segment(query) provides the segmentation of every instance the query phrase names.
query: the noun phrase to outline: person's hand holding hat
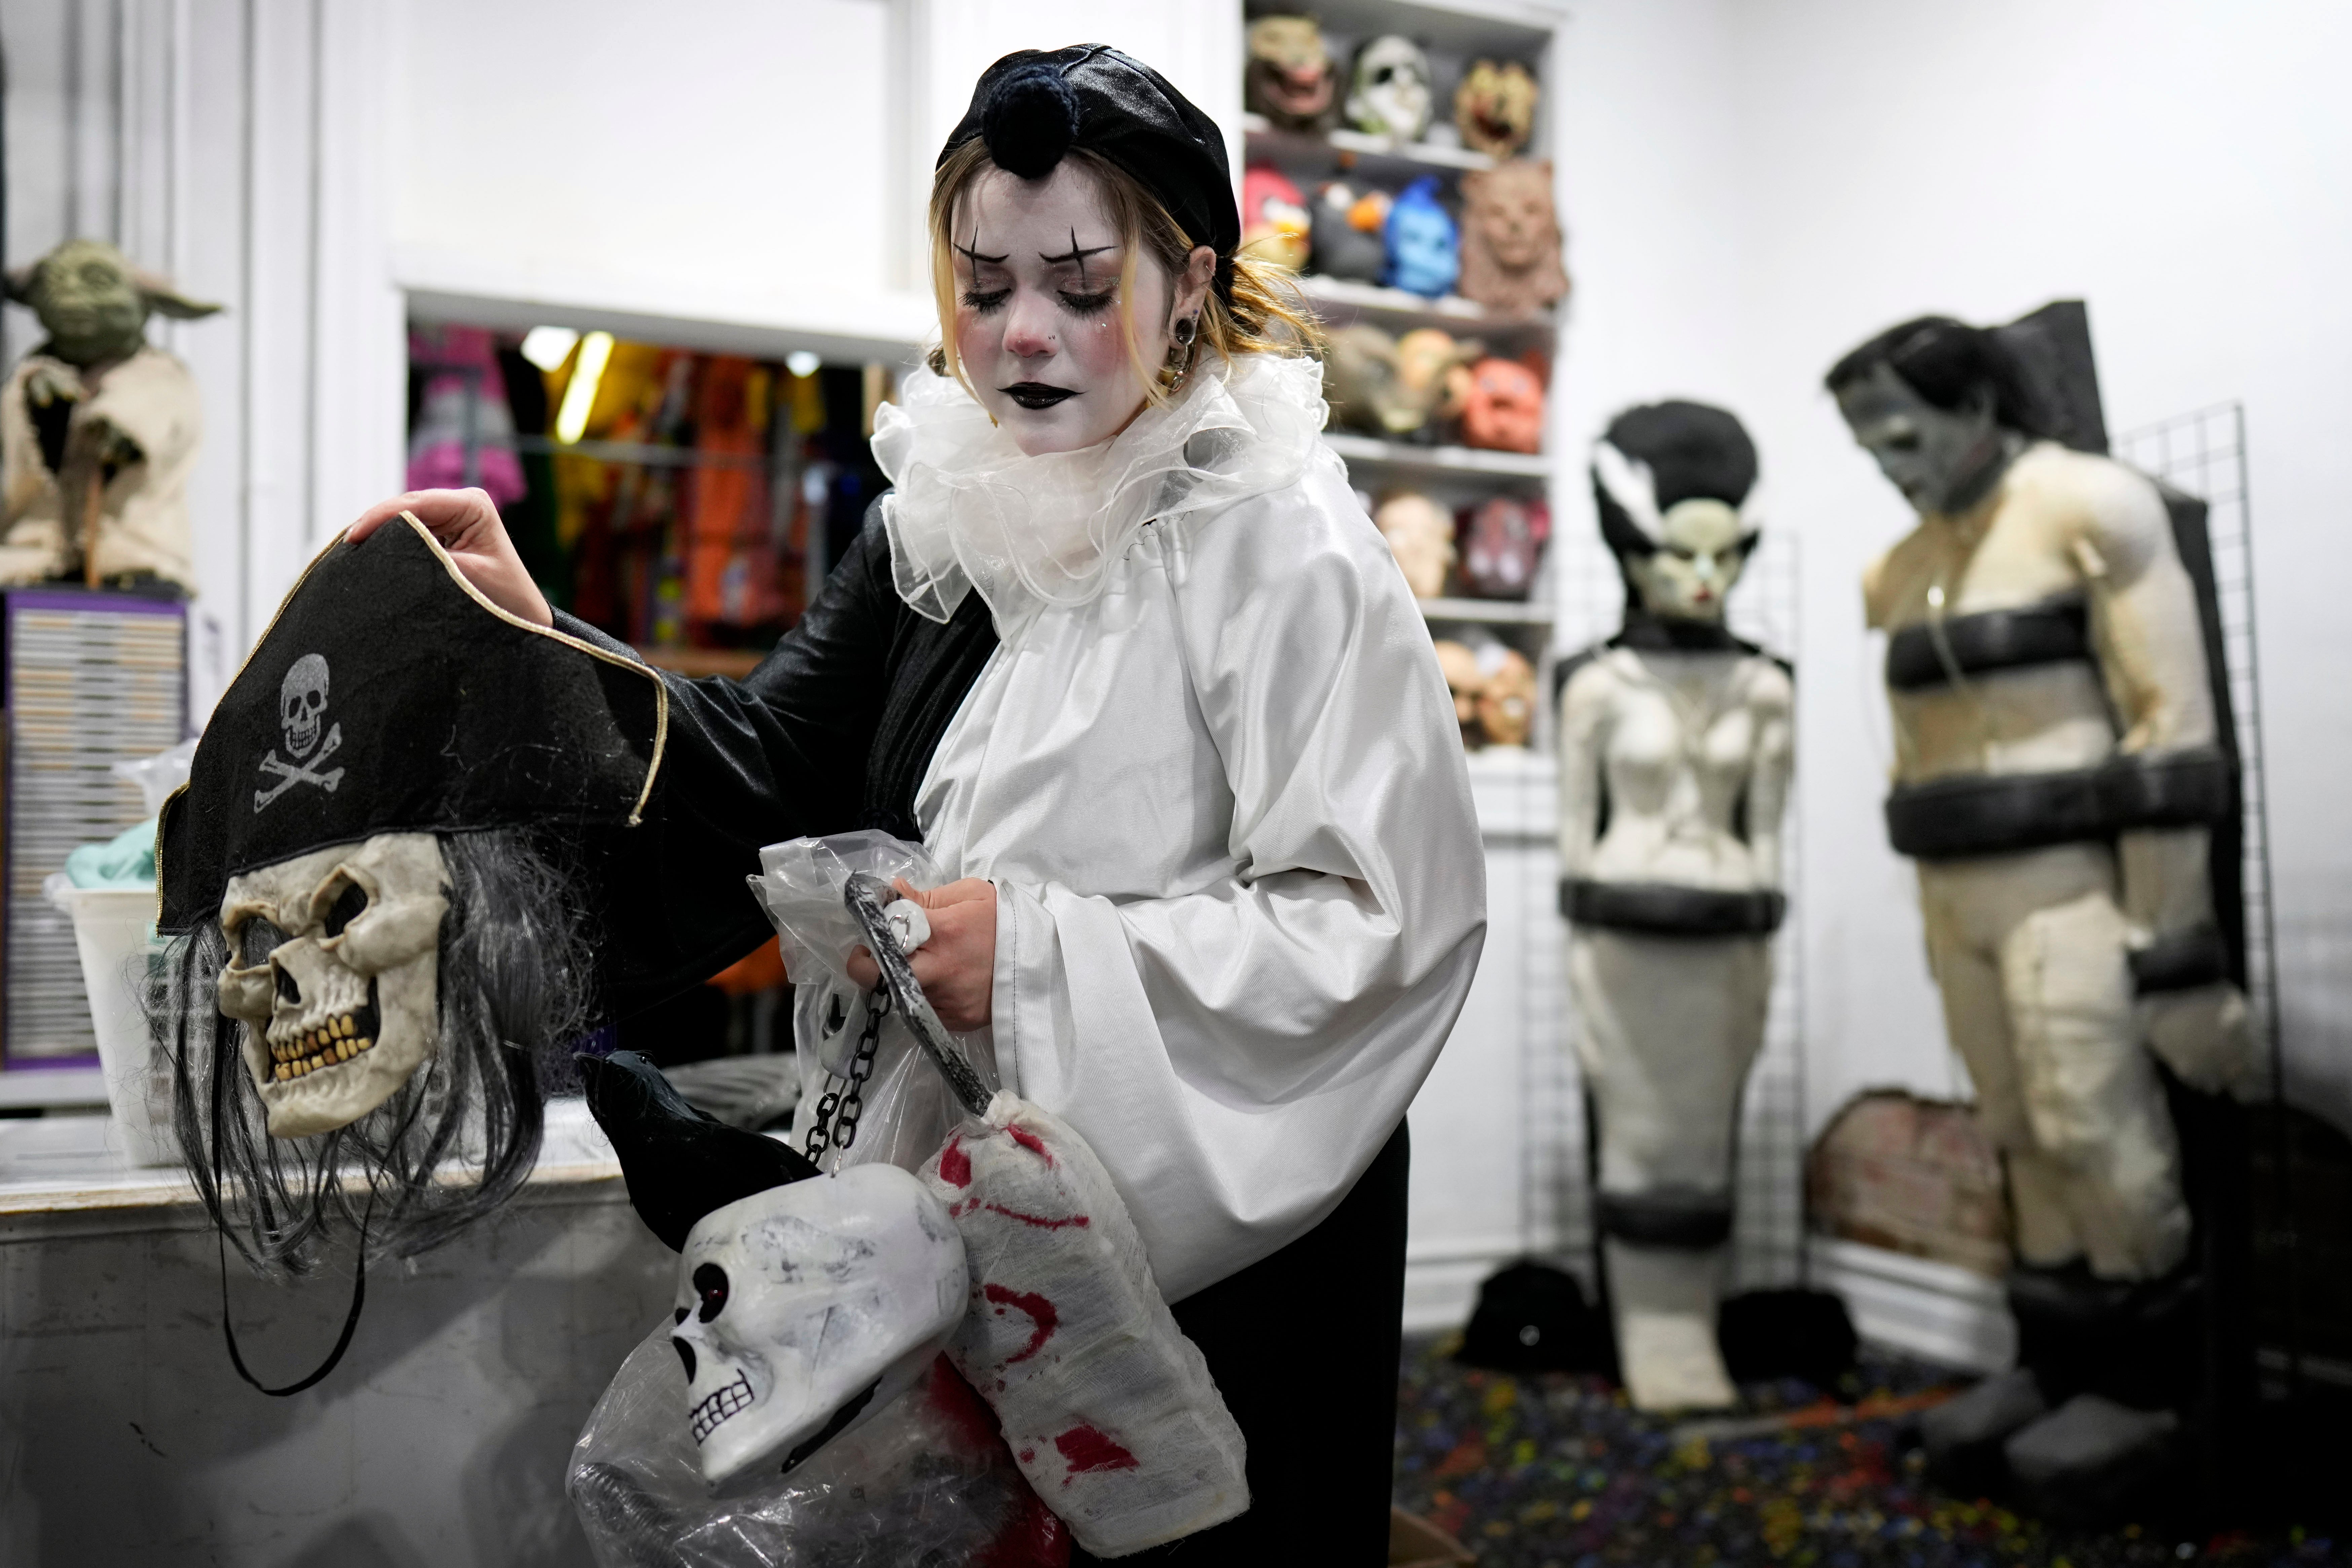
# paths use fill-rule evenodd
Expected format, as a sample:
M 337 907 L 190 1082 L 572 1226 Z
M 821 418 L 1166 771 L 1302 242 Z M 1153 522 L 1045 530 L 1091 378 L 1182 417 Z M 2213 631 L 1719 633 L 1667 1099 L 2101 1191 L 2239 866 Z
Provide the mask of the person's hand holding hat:
M 554 625 L 551 607 L 520 559 L 489 495 L 478 488 L 417 490 L 395 496 L 371 507 L 347 530 L 352 544 L 362 541 L 378 528 L 405 511 L 415 515 L 444 547 L 468 581 L 499 610 L 543 629 Z

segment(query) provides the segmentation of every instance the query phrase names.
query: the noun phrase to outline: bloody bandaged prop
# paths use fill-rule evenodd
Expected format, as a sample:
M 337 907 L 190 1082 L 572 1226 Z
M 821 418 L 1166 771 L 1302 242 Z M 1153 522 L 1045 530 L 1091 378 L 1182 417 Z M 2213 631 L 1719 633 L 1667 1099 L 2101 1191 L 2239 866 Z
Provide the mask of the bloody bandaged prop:
M 953 1135 L 921 1174 L 962 1233 L 971 1281 L 970 1305 L 948 1354 L 996 1412 L 1024 1477 L 1090 1552 L 1115 1557 L 1181 1537 L 1240 1514 L 1248 1505 L 1244 1444 L 1197 1348 L 1181 1333 L 1158 1291 L 1132 1221 L 1093 1150 L 1058 1119 L 1007 1092 Z

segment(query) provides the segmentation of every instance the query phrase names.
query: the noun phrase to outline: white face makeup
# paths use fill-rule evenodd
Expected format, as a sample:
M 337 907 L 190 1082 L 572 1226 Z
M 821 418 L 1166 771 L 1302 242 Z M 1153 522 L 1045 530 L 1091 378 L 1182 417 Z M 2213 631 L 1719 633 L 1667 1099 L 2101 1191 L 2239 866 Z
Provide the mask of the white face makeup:
M 1721 621 L 1726 597 L 1744 569 L 1751 538 L 1738 511 L 1720 500 L 1692 498 L 1668 508 L 1661 520 L 1658 547 L 1647 555 L 1632 558 L 1627 565 L 1645 609 L 1653 614 L 1675 619 Z
M 964 371 L 984 407 L 1027 456 L 1079 450 L 1116 436 L 1145 405 L 1146 378 L 1165 361 L 1174 343 L 1174 322 L 1198 319 L 1213 253 L 1201 246 L 1186 277 L 1172 282 L 1149 256 L 1136 258 L 1133 299 L 1120 298 L 1120 278 L 1129 256 L 1091 172 L 1067 158 L 1042 181 L 1025 181 L 997 168 L 984 169 L 956 202 L 952 236 L 957 306 L 951 329 Z M 1139 352 L 1129 353 L 1123 306 L 1131 307 Z

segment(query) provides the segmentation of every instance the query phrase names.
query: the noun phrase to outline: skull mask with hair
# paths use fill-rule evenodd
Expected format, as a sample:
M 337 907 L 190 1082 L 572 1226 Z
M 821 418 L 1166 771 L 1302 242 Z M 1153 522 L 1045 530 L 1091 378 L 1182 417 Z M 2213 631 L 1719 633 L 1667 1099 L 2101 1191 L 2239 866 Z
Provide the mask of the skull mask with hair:
M 306 1269 L 334 1219 L 355 1220 L 354 1197 L 334 1173 L 355 1163 L 367 1173 L 372 1242 L 396 1256 L 426 1250 L 504 1200 L 529 1173 L 539 1141 L 545 1073 L 590 1023 L 578 894 L 517 830 L 464 834 L 386 834 L 299 857 L 233 878 L 218 915 L 173 944 L 162 1009 L 177 1071 L 176 1127 L 203 1199 L 247 1255 L 260 1265 Z M 479 1173 L 474 1184 L 434 1182 L 435 1166 L 455 1155 Z
M 422 525 L 404 518 L 358 545 L 338 540 L 313 563 L 214 713 L 184 790 L 166 805 L 159 831 L 163 931 L 176 939 L 153 1005 L 176 1069 L 175 1127 L 201 1198 L 246 1254 L 262 1268 L 307 1269 L 339 1226 L 360 1226 L 376 1250 L 413 1256 L 503 1201 L 527 1176 L 537 1155 L 547 1070 L 576 1047 L 608 1001 L 625 1003 L 634 982 L 614 967 L 638 947 L 604 876 L 615 845 L 650 798 L 664 732 L 666 689 L 651 671 L 611 651 L 505 619 L 473 594 Z M 604 944 L 593 956 L 584 935 L 593 913 Z

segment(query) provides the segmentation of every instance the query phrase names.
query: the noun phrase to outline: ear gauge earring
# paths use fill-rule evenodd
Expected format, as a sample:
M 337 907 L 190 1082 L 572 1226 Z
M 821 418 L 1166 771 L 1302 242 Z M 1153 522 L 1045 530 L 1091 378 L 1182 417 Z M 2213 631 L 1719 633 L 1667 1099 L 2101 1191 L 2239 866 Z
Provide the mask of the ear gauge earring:
M 1181 389 L 1189 376 L 1193 359 L 1193 348 L 1197 333 L 1197 320 L 1188 317 L 1177 321 L 1171 330 L 1175 341 L 1158 378 L 1164 390 L 1171 393 Z

